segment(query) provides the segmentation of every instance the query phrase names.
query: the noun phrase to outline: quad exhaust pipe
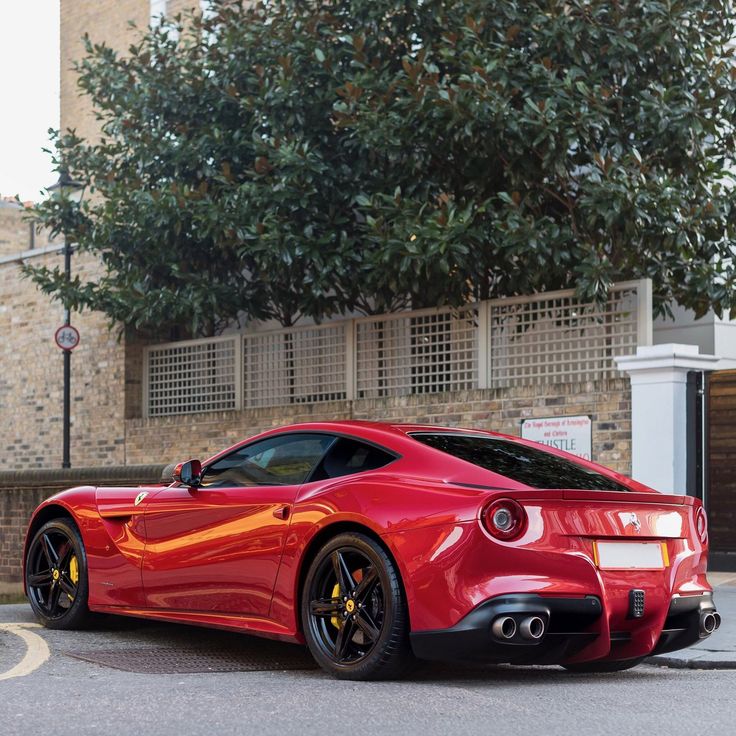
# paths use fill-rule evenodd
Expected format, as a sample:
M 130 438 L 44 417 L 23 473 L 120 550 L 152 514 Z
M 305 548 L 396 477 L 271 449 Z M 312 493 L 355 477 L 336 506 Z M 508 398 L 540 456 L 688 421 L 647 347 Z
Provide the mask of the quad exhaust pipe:
M 538 616 L 529 616 L 522 621 L 519 627 L 519 631 L 522 638 L 535 641 L 541 639 L 545 632 L 545 624 L 543 619 Z
M 511 639 L 516 635 L 517 629 L 516 621 L 510 616 L 499 616 L 494 621 L 492 625 L 492 632 L 497 639 L 507 640 Z
M 499 616 L 493 622 L 491 629 L 494 636 L 498 639 L 507 641 L 513 639 L 518 634 L 523 639 L 530 641 L 538 641 L 543 637 L 546 629 L 546 624 L 542 618 L 538 616 L 528 616 L 522 619 L 518 626 L 516 620 L 511 616 Z
M 709 635 L 719 628 L 721 621 L 721 616 L 718 612 L 712 611 L 707 611 L 700 614 L 700 635 L 704 637 Z

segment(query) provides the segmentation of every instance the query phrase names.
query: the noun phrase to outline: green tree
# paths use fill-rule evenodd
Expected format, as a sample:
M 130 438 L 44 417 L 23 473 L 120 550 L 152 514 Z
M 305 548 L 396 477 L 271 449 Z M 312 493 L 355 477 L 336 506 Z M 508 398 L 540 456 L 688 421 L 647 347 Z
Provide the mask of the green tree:
M 586 297 L 602 298 L 615 280 L 651 276 L 660 312 L 673 300 L 702 313 L 734 308 L 734 201 L 732 178 L 736 74 L 730 42 L 736 31 L 733 4 L 711 0 L 588 0 L 333 0 L 275 0 L 252 7 L 224 1 L 208 19 L 186 18 L 152 28 L 124 57 L 90 40 L 79 68 L 81 90 L 93 100 L 103 134 L 99 141 L 82 141 L 72 130 L 56 135 L 56 160 L 93 191 L 82 203 L 48 200 L 33 215 L 103 261 L 103 275 L 94 282 L 66 281 L 59 271 L 26 267 L 41 287 L 75 307 L 104 310 L 113 320 L 156 331 L 182 325 L 191 334 L 209 334 L 238 319 L 274 317 L 287 326 L 303 315 L 318 319 L 350 309 L 376 313 L 404 306 L 456 305 L 474 299 L 574 286 Z

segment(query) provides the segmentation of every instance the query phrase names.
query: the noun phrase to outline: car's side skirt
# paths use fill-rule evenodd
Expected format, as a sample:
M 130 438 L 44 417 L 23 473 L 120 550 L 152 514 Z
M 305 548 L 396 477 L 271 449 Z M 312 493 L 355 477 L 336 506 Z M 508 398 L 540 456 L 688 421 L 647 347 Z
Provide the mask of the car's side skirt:
M 241 632 L 272 639 L 294 643 L 305 643 L 301 633 L 292 631 L 281 625 L 271 620 L 266 618 L 214 612 L 205 612 L 113 606 L 94 606 L 89 608 L 94 612 L 179 623 Z

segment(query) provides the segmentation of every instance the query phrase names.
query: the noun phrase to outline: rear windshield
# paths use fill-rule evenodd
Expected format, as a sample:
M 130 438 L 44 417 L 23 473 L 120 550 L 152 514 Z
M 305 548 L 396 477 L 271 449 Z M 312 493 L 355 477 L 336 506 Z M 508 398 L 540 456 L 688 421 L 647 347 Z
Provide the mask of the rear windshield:
M 568 489 L 614 491 L 630 491 L 625 486 L 597 472 L 543 450 L 498 438 L 472 435 L 429 433 L 413 433 L 411 437 L 425 444 L 476 465 L 534 488 L 545 489 Z

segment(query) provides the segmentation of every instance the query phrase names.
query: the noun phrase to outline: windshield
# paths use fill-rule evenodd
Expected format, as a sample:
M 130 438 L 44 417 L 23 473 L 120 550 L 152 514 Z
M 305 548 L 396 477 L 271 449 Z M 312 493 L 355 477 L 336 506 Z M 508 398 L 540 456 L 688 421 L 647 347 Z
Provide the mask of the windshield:
M 567 459 L 552 454 L 542 449 L 534 448 L 501 438 L 455 433 L 411 433 L 413 438 L 429 446 L 488 470 L 534 488 L 545 489 L 567 489 L 629 492 L 628 488 L 612 479 Z

